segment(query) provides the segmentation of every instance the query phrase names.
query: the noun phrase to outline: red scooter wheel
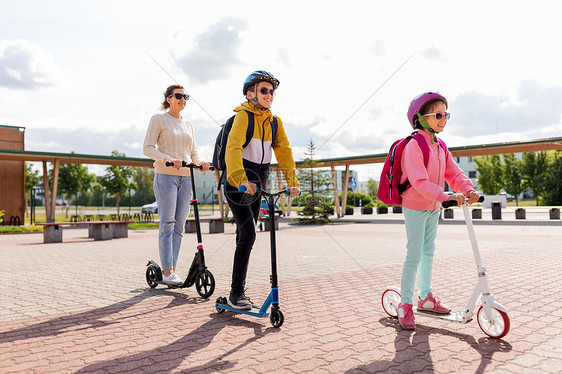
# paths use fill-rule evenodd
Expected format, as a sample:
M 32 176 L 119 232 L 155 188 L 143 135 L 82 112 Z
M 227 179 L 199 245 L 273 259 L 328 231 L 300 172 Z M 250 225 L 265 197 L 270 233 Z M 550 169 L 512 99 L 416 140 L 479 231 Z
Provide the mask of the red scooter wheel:
M 490 309 L 492 313 L 492 317 L 489 321 L 482 306 L 481 306 L 477 313 L 477 319 L 479 326 L 484 333 L 492 338 L 498 339 L 503 337 L 509 332 L 510 326 L 510 320 L 507 313 L 495 308 Z
M 381 299 L 382 305 L 385 312 L 390 316 L 397 319 L 398 313 L 398 304 L 400 303 L 401 297 L 400 293 L 392 289 L 388 289 L 383 292 Z

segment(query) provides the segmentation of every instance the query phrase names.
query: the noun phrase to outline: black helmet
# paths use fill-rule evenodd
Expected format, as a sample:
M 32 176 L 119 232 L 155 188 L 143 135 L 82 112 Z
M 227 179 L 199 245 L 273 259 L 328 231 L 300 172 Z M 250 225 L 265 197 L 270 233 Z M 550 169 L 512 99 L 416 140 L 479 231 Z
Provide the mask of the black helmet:
M 275 91 L 280 83 L 270 72 L 264 71 L 258 70 L 260 71 L 255 71 L 250 74 L 246 79 L 243 86 L 243 95 L 246 95 L 249 87 L 262 81 L 266 81 L 272 84 Z

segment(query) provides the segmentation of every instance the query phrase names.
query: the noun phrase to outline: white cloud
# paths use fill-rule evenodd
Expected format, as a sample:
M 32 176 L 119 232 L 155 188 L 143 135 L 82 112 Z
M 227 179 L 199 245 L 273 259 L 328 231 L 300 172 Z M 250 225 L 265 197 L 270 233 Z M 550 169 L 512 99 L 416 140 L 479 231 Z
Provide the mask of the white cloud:
M 241 44 L 241 39 L 239 34 L 246 28 L 246 22 L 236 18 L 226 17 L 210 27 L 204 32 L 194 37 L 183 32 L 178 33 L 173 44 L 179 45 L 179 49 L 172 51 L 173 57 L 178 68 L 182 70 L 189 78 L 191 82 L 195 83 L 204 84 L 210 81 L 216 80 L 228 77 L 229 70 L 232 66 L 240 63 L 238 56 L 238 48 Z M 188 40 L 192 40 L 191 47 L 187 50 L 183 50 L 182 44 L 186 43 Z
M 52 55 L 35 43 L 22 39 L 16 40 L 0 40 L 0 86 L 28 89 L 33 89 L 55 85 L 60 78 L 57 65 Z

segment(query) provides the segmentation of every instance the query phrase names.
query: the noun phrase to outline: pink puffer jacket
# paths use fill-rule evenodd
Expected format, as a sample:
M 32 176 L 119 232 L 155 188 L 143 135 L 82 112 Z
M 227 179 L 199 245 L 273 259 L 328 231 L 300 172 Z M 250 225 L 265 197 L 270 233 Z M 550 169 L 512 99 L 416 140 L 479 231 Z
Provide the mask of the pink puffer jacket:
M 410 141 L 404 149 L 402 161 L 402 173 L 401 183 L 408 179 L 412 186 L 405 191 L 402 195 L 402 205 L 406 208 L 420 210 L 432 210 L 439 209 L 441 202 L 448 200 L 449 196 L 443 192 L 444 183 L 446 180 L 453 191 L 466 194 L 475 188 L 469 178 L 465 176 L 463 172 L 454 161 L 449 151 L 445 151 L 440 146 L 438 142 L 431 144 L 431 135 L 425 132 L 420 130 L 429 147 L 429 156 L 427 168 L 424 165 L 423 155 L 421 149 L 416 141 Z

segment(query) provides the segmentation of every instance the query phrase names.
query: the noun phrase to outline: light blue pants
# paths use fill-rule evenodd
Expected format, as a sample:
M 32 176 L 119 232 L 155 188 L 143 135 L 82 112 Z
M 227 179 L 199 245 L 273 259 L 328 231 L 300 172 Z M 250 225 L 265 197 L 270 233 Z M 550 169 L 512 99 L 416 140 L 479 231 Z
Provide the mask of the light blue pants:
M 419 295 L 423 300 L 432 290 L 432 268 L 435 249 L 435 242 L 439 217 L 439 209 L 435 210 L 417 210 L 405 208 L 404 213 L 407 238 L 407 252 L 403 267 L 401 282 L 401 304 L 413 304 L 416 273 L 418 280 Z
M 170 269 L 177 264 L 186 220 L 190 210 L 190 202 L 192 194 L 191 176 L 178 176 L 155 173 L 153 188 L 157 202 L 160 220 L 159 229 L 159 251 L 162 269 Z

